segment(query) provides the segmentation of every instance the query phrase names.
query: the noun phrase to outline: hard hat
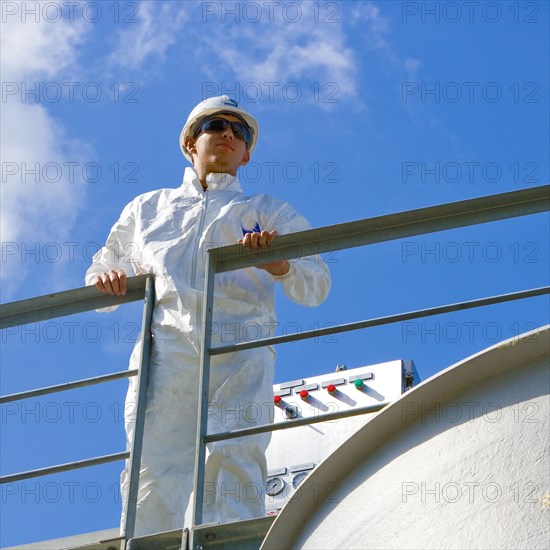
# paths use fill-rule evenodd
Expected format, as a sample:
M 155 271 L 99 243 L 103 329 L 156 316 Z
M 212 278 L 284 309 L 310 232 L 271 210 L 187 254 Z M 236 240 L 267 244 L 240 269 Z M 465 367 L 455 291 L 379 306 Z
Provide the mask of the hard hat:
M 250 140 L 248 144 L 248 149 L 251 153 L 257 144 L 259 133 L 259 129 L 257 120 L 245 111 L 240 108 L 238 102 L 227 95 L 217 96 L 202 101 L 192 110 L 181 132 L 179 141 L 182 152 L 187 159 L 192 163 L 192 157 L 185 146 L 185 141 L 188 137 L 192 136 L 197 126 L 198 122 L 207 117 L 216 113 L 222 113 L 233 114 L 243 119 L 250 128 Z

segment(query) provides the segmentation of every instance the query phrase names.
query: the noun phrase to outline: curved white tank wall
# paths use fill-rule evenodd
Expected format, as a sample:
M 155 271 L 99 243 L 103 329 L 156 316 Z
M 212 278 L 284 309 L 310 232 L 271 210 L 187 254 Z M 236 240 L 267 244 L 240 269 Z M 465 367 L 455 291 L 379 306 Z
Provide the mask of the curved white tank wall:
M 262 546 L 262 550 L 305 548 L 310 549 L 546 549 L 550 547 L 550 447 L 549 402 L 550 376 L 549 363 L 550 331 L 547 327 L 534 333 L 507 341 L 466 359 L 417 386 L 382 411 L 316 468 L 277 517 Z

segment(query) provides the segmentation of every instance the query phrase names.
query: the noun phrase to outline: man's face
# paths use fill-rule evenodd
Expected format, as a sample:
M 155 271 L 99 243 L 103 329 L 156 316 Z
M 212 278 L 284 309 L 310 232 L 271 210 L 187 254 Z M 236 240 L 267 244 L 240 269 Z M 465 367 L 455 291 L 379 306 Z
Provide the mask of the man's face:
M 195 138 L 188 138 L 185 144 L 193 159 L 193 163 L 199 174 L 216 173 L 228 173 L 234 176 L 236 175 L 238 167 L 242 166 L 249 162 L 250 154 L 246 147 L 246 143 L 234 135 L 232 128 L 229 125 L 226 129 L 220 132 L 212 132 L 210 131 L 202 132 Z M 241 118 L 228 114 L 214 114 L 211 118 L 223 118 L 230 121 L 238 122 L 242 122 Z

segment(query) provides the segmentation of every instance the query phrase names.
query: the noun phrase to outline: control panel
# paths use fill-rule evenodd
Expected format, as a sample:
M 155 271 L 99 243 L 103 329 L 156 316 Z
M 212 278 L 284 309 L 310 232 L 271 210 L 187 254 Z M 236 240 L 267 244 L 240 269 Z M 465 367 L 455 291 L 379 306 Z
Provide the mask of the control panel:
M 413 361 L 394 360 L 389 362 L 349 369 L 339 365 L 336 372 L 282 383 L 274 386 L 274 422 L 291 424 L 302 419 L 315 419 L 314 423 L 274 431 L 267 451 L 268 477 L 266 485 L 266 515 L 275 515 L 293 494 L 298 486 L 317 465 L 370 419 L 380 408 L 396 399 L 409 388 L 420 381 Z M 335 413 L 359 411 L 365 409 L 363 413 L 342 417 Z

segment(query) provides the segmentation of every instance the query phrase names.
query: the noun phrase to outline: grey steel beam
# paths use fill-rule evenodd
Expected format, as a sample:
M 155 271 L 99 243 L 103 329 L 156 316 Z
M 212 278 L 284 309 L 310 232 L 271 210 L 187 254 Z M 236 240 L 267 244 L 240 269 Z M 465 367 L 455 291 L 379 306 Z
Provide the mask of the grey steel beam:
M 89 459 L 82 460 L 39 469 L 32 470 L 0 477 L 0 484 L 10 483 L 27 479 L 83 468 L 112 462 L 128 458 L 129 456 L 129 452 L 121 452 L 118 453 L 96 457 Z
M 274 520 L 276 516 L 267 516 L 263 517 L 229 523 L 204 525 L 199 527 L 194 527 L 191 531 L 191 550 L 258 550 Z
M 136 512 L 142 451 L 146 409 L 152 339 L 151 328 L 155 297 L 154 277 L 148 274 L 145 284 L 140 354 L 140 364 L 138 378 L 138 385 L 135 428 L 131 451 L 131 458 L 128 467 L 128 498 L 124 501 L 125 515 L 125 522 L 123 529 L 125 540 L 132 539 L 135 529 Z
M 204 442 L 209 443 L 263 433 L 282 430 L 307 425 L 323 422 L 336 420 L 362 414 L 373 413 L 378 411 L 390 403 L 385 402 L 373 405 L 318 415 L 313 417 L 309 417 L 289 420 L 284 423 L 275 423 L 262 425 L 211 434 L 204 437 Z
M 90 532 L 85 534 L 75 535 L 15 546 L 3 547 L 2 550 L 100 550 L 121 550 L 119 533 L 120 529 L 118 528 L 105 529 L 100 531 Z
M 212 348 L 209 353 L 213 356 L 243 350 L 295 341 L 346 332 L 365 328 L 378 326 L 436 315 L 516 300 L 545 295 L 550 293 L 550 287 L 541 287 L 539 288 L 493 296 L 474 300 L 461 302 L 419 310 L 370 319 L 292 334 L 268 338 Z
M 276 516 L 267 516 L 253 519 L 221 524 L 210 524 L 197 527 L 192 529 L 191 534 L 193 540 L 191 548 L 201 548 L 205 550 L 258 550 L 266 534 L 274 520 Z M 186 538 L 190 531 L 179 529 L 135 538 L 127 542 L 126 550 L 189 550 L 189 546 L 181 541 Z
M 146 278 L 150 275 L 141 275 L 127 279 L 127 294 L 123 296 L 113 296 L 102 294 L 93 286 L 88 286 L 75 289 L 41 296 L 0 305 L 0 329 L 5 329 L 11 327 L 84 312 L 141 300 L 143 296 Z
M 279 236 L 270 247 L 265 249 L 247 250 L 237 244 L 209 250 L 209 256 L 216 258 L 216 273 L 223 272 L 268 262 L 293 259 L 305 256 L 316 256 L 323 253 L 445 230 L 468 226 L 548 211 L 550 207 L 550 185 L 546 185 L 527 189 L 471 199 L 350 222 Z
M 202 308 L 203 325 L 202 330 L 202 343 L 199 376 L 198 414 L 195 456 L 193 505 L 193 525 L 198 525 L 202 523 L 204 490 L 206 448 L 203 439 L 207 433 L 210 369 L 210 357 L 209 352 L 211 344 L 211 330 L 208 328 L 212 326 L 214 295 L 214 279 L 216 271 L 216 259 L 207 255 L 205 270 L 204 297 Z M 181 514 L 186 514 L 184 509 Z
M 125 550 L 189 550 L 187 545 L 182 546 L 182 535 L 184 536 L 188 531 L 184 529 L 177 529 L 138 537 L 128 540 L 126 546 Z
M 16 401 L 58 392 L 65 391 L 96 384 L 132 377 L 137 375 L 139 369 L 131 369 L 91 378 L 83 379 L 77 381 L 65 383 L 57 385 L 39 388 L 35 390 L 31 390 L 8 395 L 0 397 L 0 404 Z

